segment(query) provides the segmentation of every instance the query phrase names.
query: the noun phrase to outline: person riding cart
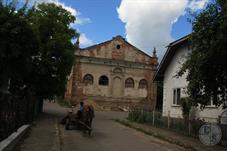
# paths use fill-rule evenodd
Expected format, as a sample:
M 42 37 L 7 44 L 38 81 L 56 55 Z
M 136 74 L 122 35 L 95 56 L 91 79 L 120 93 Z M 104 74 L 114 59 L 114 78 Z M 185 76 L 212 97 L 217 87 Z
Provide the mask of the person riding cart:
M 84 106 L 84 102 L 82 100 L 80 103 L 80 107 L 77 113 L 78 119 L 82 119 L 82 118 L 83 114 L 82 116 Z
M 91 126 L 92 120 L 94 117 L 94 110 L 93 106 L 89 105 L 84 105 L 84 102 L 82 101 L 81 100 L 79 109 L 76 114 L 75 112 L 74 114 L 73 108 L 72 106 L 72 111 L 68 112 L 68 114 L 62 119 L 61 123 L 64 124 L 65 124 L 65 128 L 66 130 L 73 129 L 83 130 L 84 132 L 88 131 L 89 135 L 91 134 Z

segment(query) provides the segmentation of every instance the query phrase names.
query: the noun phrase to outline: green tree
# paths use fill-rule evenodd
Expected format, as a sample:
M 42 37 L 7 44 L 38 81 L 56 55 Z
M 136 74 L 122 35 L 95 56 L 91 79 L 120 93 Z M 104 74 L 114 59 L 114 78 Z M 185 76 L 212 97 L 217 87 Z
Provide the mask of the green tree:
M 74 23 L 76 18 L 69 12 L 62 7 L 54 4 L 40 4 L 28 9 L 25 4 L 21 9 L 15 11 L 14 3 L 10 3 L 4 6 L 0 1 L 0 72 L 1 70 L 0 79 L 0 87 L 4 86 L 9 86 L 10 93 L 15 94 L 20 94 L 23 90 L 28 89 L 39 99 L 42 105 L 43 99 L 51 99 L 55 96 L 60 96 L 64 95 L 67 78 L 71 70 L 73 64 L 75 47 L 72 42 L 72 39 L 78 38 L 79 35 L 69 24 Z
M 201 108 L 205 107 L 212 98 L 214 104 L 218 106 L 225 103 L 227 99 L 227 64 L 226 60 L 227 56 L 227 9 L 227 1 L 223 0 L 217 0 L 212 3 L 208 5 L 206 9 L 196 16 L 192 22 L 193 24 L 193 31 L 190 39 L 192 51 L 189 56 L 187 60 L 183 65 L 181 69 L 178 73 L 178 76 L 182 76 L 187 70 L 188 91 L 189 95 L 192 100 L 194 105 L 201 104 Z
M 21 89 L 24 85 L 25 78 L 26 80 L 30 72 L 30 64 L 32 61 L 32 56 L 35 55 L 38 49 L 38 42 L 32 28 L 28 23 L 23 14 L 23 9 L 16 12 L 12 5 L 8 5 L 4 6 L 1 2 L 0 5 L 0 73 L 1 71 L 0 78 L 0 87 L 7 87 L 9 82 L 11 83 L 11 91 L 14 92 L 18 89 Z
M 67 76 L 70 72 L 73 64 L 74 58 L 74 52 L 75 48 L 71 40 L 79 37 L 75 30 L 70 27 L 70 24 L 75 21 L 75 17 L 69 12 L 60 6 L 53 4 L 43 4 L 38 5 L 29 10 L 26 17 L 28 21 L 31 25 L 34 31 L 39 44 L 39 50 L 35 56 L 33 56 L 33 70 L 32 74 L 29 79 L 32 86 L 35 90 L 37 96 L 41 99 L 51 99 L 55 96 L 60 96 L 64 94 L 67 80 Z

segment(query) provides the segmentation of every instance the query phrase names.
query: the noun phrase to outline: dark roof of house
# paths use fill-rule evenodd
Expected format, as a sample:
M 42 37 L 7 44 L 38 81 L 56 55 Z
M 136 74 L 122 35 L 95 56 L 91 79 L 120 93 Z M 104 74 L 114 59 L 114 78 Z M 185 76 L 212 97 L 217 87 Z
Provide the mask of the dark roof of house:
M 187 35 L 171 43 L 167 46 L 167 50 L 159 66 L 154 78 L 154 81 L 163 81 L 164 73 L 172 59 L 175 54 L 177 50 L 179 50 L 178 48 L 185 44 L 187 44 L 190 36 L 190 35 L 191 34 Z

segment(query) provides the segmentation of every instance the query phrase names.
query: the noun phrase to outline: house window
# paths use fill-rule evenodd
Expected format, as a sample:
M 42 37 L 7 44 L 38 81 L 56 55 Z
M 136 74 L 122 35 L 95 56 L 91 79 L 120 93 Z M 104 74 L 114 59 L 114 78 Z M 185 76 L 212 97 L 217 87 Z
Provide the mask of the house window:
M 103 77 L 102 75 L 99 79 L 99 85 L 103 85 L 104 86 L 108 85 L 109 82 L 108 77 L 103 75 Z
M 143 80 L 140 80 L 139 85 L 139 89 L 147 89 L 147 87 L 148 85 L 146 80 L 145 79 L 141 79 Z
M 92 85 L 93 83 L 93 76 L 90 74 L 86 74 L 83 79 L 83 83 L 86 85 Z
M 127 80 L 126 78 L 125 84 L 125 88 L 134 88 L 134 80 L 132 78 L 128 78 Z
M 173 89 L 173 104 L 176 105 L 180 105 L 181 91 L 181 89 L 179 88 L 175 88 L 177 89 Z

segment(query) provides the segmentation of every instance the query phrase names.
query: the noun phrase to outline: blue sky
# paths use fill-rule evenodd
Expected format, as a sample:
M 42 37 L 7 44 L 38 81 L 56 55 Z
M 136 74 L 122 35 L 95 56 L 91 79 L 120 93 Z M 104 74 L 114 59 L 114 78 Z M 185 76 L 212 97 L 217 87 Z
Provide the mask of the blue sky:
M 121 0 L 64 0 L 65 4 L 71 5 L 71 7 L 75 8 L 81 13 L 80 17 L 89 18 L 90 22 L 80 25 L 75 26 L 79 29 L 81 33 L 85 33 L 88 38 L 91 39 L 93 43 L 98 43 L 103 41 L 108 40 L 114 36 L 119 34 L 123 36 L 125 36 L 125 32 L 123 23 L 121 21 L 118 17 L 118 15 L 116 9 L 118 5 L 119 7 L 120 1 Z
M 76 9 L 81 13 L 81 17 L 90 18 L 91 21 L 89 23 L 81 25 L 77 25 L 76 28 L 80 30 L 81 33 L 85 33 L 87 37 L 91 39 L 93 43 L 98 43 L 109 39 L 116 35 L 120 35 L 124 37 L 126 36 L 125 30 L 124 23 L 119 19 L 117 11 L 117 6 L 118 8 L 122 0 L 61 0 L 61 2 L 63 2 L 67 5 L 72 7 Z M 188 14 L 185 15 L 180 17 L 179 19 L 173 26 L 171 34 L 174 39 L 177 39 L 181 37 L 190 33 L 192 28 L 190 23 L 187 21 L 188 15 Z M 82 45 L 83 47 L 87 45 Z
M 166 46 L 171 42 L 190 33 L 192 29 L 191 24 L 187 20 L 188 16 L 188 11 L 192 11 L 194 12 L 202 10 L 208 2 L 208 0 L 32 0 L 30 1 L 45 2 L 52 2 L 62 6 L 76 16 L 77 20 L 72 26 L 79 31 L 81 35 L 80 40 L 81 47 L 85 47 L 108 40 L 117 35 L 120 35 L 124 37 L 132 44 L 139 48 L 143 51 L 151 55 L 154 47 L 156 47 L 159 58 L 162 58 L 166 50 Z

